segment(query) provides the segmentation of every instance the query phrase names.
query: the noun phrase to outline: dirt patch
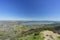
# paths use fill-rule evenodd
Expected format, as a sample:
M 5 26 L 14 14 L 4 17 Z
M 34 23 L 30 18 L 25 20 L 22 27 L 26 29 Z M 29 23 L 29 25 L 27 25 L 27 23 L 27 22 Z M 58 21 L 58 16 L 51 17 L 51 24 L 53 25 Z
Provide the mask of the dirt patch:
M 56 37 L 60 36 L 58 33 L 55 33 L 51 31 L 45 30 L 47 31 L 43 31 L 41 32 L 43 35 L 44 40 L 58 40 L 58 38 Z

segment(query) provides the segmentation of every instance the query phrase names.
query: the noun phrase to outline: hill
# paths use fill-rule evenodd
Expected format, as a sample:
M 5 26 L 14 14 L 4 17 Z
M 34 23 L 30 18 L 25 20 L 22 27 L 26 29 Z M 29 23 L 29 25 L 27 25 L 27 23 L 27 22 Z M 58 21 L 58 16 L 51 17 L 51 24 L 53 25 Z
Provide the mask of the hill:
M 58 33 L 56 34 L 60 35 L 60 23 L 53 21 L 1 21 L 0 24 L 0 39 L 3 40 L 45 40 L 44 37 L 45 36 L 41 34 L 45 33 L 42 31 L 44 31 L 48 30 L 50 32 L 51 30 L 52 34 L 52 35 Z M 58 39 L 60 37 L 59 35 Z M 43 32 L 44 33 L 40 33 L 42 32 Z M 31 24 L 32 22 L 32 26 Z M 30 25 L 27 25 L 28 24 Z M 54 37 L 53 36 L 53 38 L 54 38 Z M 52 38 L 52 40 L 53 40 L 53 39 Z

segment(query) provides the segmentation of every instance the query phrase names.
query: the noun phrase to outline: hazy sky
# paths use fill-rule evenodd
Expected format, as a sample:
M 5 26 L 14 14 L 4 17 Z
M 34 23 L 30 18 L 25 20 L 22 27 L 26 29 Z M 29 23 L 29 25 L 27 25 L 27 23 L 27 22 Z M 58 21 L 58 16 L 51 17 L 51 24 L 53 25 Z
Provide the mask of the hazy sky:
M 0 0 L 0 20 L 60 20 L 60 0 Z

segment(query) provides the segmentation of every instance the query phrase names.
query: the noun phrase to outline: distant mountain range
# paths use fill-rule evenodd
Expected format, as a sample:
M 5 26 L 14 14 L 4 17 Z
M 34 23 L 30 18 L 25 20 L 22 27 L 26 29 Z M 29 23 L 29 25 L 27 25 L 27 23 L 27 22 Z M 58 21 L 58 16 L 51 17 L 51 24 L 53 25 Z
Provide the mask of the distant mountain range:
M 29 25 L 33 25 L 36 24 L 34 25 L 39 24 L 47 24 L 56 23 L 60 23 L 60 21 L 0 21 L 0 24 L 18 24 Z

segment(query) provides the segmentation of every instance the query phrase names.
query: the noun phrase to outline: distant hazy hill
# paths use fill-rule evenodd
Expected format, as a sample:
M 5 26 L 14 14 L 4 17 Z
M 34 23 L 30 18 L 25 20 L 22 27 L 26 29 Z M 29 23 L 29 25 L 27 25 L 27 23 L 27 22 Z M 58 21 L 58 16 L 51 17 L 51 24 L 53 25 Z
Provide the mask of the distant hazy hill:
M 20 24 L 27 25 L 38 24 L 50 24 L 56 22 L 54 21 L 0 21 L 0 24 Z

